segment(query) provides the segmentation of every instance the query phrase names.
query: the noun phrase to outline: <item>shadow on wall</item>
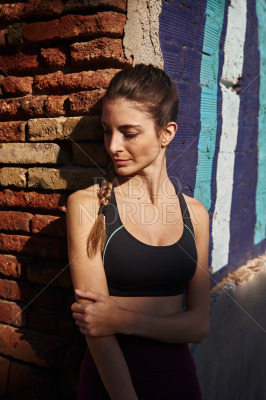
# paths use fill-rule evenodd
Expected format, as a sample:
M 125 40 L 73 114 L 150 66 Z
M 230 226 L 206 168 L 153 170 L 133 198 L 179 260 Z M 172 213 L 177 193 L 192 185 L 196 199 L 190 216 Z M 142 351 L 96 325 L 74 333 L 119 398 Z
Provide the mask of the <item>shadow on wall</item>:
M 29 365 L 23 369 L 24 374 L 18 374 L 20 380 L 11 391 L 11 398 L 22 399 L 26 396 L 32 400 L 42 400 L 63 398 L 71 400 L 76 398 L 76 393 L 79 369 L 86 347 L 85 339 L 73 321 L 70 307 L 75 300 L 68 264 L 65 215 L 57 217 L 47 216 L 42 228 L 33 236 L 21 243 L 21 251 L 25 254 L 20 260 L 27 271 L 27 279 L 33 282 L 16 282 L 16 289 L 19 293 L 21 304 L 20 309 L 27 307 L 22 317 L 26 320 L 28 329 L 22 324 L 19 329 L 7 328 L 4 334 L 7 343 L 13 342 L 15 359 L 19 351 L 21 359 L 28 363 L 34 363 L 33 368 Z M 50 169 L 50 175 L 46 176 L 48 188 L 55 187 L 55 191 L 59 189 L 65 189 L 69 193 L 89 186 L 99 180 L 98 178 L 104 175 L 105 169 L 110 160 L 103 143 L 103 130 L 100 123 L 100 101 L 86 116 L 69 117 L 62 119 L 62 125 L 63 138 L 70 143 L 72 151 L 71 163 L 59 169 Z M 13 363 L 10 374 L 15 376 L 21 364 Z
M 266 283 L 266 256 L 256 266 L 260 272 L 255 271 L 252 277 L 236 286 L 231 278 L 228 282 L 228 286 L 224 285 L 217 291 L 212 294 L 210 331 L 206 339 L 201 344 L 193 345 L 196 363 L 204 400 L 233 400 L 237 399 L 246 400 L 266 400 L 266 385 L 265 381 L 266 371 L 265 359 L 266 349 L 265 331 L 266 327 L 265 309 L 266 299 L 265 287 Z M 240 268 L 247 274 L 250 266 Z

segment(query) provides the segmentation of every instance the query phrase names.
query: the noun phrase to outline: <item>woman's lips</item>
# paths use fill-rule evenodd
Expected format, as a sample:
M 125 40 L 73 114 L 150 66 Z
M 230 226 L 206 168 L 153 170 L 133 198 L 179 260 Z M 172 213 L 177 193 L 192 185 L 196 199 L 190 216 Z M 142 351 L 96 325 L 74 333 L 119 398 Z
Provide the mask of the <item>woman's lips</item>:
M 115 159 L 114 160 L 115 165 L 119 166 L 123 166 L 130 160 Z

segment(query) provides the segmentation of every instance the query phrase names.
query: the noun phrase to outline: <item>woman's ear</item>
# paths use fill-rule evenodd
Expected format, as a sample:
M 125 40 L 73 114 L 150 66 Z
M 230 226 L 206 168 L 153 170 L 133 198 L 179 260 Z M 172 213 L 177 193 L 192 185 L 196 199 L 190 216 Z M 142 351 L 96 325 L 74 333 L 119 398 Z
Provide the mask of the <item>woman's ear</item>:
M 161 143 L 162 147 L 166 147 L 173 139 L 177 130 L 178 127 L 176 123 L 174 122 L 170 122 L 163 128 L 161 136 Z

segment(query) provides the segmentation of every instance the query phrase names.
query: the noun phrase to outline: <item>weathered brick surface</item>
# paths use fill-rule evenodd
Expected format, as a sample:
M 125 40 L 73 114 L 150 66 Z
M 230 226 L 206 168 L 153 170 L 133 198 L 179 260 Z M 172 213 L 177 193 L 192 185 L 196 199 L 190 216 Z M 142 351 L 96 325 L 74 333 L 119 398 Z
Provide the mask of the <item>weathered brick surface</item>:
M 0 356 L 0 396 L 4 396 L 7 395 L 8 381 L 9 372 L 10 364 L 10 360 Z
M 65 135 L 71 139 L 76 142 L 83 141 L 88 141 L 95 140 L 103 142 L 103 135 L 104 135 L 102 126 L 100 122 L 101 117 L 97 115 L 90 116 L 76 117 L 71 117 L 66 119 L 63 125 L 63 131 L 64 135 Z
M 48 118 L 30 119 L 28 122 L 28 139 L 31 141 L 47 141 L 58 139 L 62 140 L 67 138 L 63 133 L 63 125 L 66 120 L 66 117 L 60 117 L 58 118 Z
M 19 21 L 25 20 L 31 18 L 35 18 L 52 17 L 60 15 L 64 9 L 63 2 L 60 0 L 54 0 L 53 2 L 42 0 L 35 0 L 28 3 L 20 2 L 12 2 L 12 4 L 0 4 L 0 23 L 4 23 L 8 24 Z
M 32 282 L 36 282 L 40 284 L 46 285 L 50 283 L 54 286 L 60 286 L 68 288 L 68 287 L 72 287 L 72 283 L 68 263 L 66 263 L 59 265 L 52 265 L 48 263 L 41 263 L 41 265 L 32 264 L 27 267 L 27 274 L 28 280 Z
M 6 54 L 0 55 L 0 63 L 1 67 L 5 73 L 12 73 L 16 74 L 21 73 L 29 73 L 37 71 L 39 72 L 44 66 L 39 61 L 38 56 L 39 55 L 28 51 L 24 52 L 19 51 L 12 54 Z
M 110 158 L 104 146 L 104 145 L 95 144 L 91 143 L 72 143 L 73 158 L 73 162 L 75 165 L 86 166 L 93 166 L 91 167 L 100 166 L 106 166 L 110 162 Z
M 5 167 L 0 170 L 0 186 L 5 186 L 26 187 L 27 182 L 26 177 L 27 169 L 23 168 L 13 167 L 11 168 Z
M 70 115 L 72 116 L 81 115 L 86 115 L 90 110 L 90 112 L 99 113 L 101 107 L 101 103 L 100 101 L 103 96 L 105 92 L 103 89 L 99 89 L 101 90 L 96 90 L 92 91 L 75 93 L 69 95 L 68 99 L 70 111 Z
M 49 48 L 42 48 L 41 51 L 41 56 L 43 59 L 47 67 L 51 69 L 55 69 L 64 67 L 67 63 L 67 48 L 62 46 L 63 47 Z
M 23 400 L 27 399 L 50 400 L 56 400 L 61 398 L 61 393 L 59 389 L 60 381 L 58 378 L 59 374 L 51 368 L 37 366 L 35 367 L 12 361 L 10 365 L 9 376 L 8 391 L 10 399 Z
M 100 116 L 95 116 L 74 117 L 64 118 L 66 117 L 53 118 L 48 118 L 32 119 L 28 121 L 28 137 L 30 141 L 36 141 L 59 140 L 68 139 L 76 141 L 100 140 L 103 139 L 103 130 L 100 121 Z
M 9 121 L 7 122 L 0 122 L 0 142 L 12 142 L 17 141 L 15 142 L 21 141 L 25 141 L 25 130 L 26 122 L 20 121 Z
M 30 232 L 30 221 L 33 217 L 32 214 L 24 212 L 14 211 L 0 211 L 0 230 L 3 229 L 1 230 L 19 231 Z
M 34 255 L 39 255 L 45 257 L 60 259 L 67 259 L 67 244 L 65 240 L 63 240 L 48 238 L 34 237 L 18 235 L 0 234 L 0 249 L 4 252 L 15 252 Z
M 21 263 L 16 256 L 10 255 L 0 254 L 0 273 L 5 276 L 9 276 L 11 277 L 18 278 L 21 276 L 22 272 L 22 267 Z
M 33 216 L 31 223 L 31 228 L 33 233 L 38 233 L 48 235 L 53 235 L 61 237 L 66 237 L 66 221 L 64 216 L 60 217 L 49 215 L 43 215 L 37 214 Z
M 25 326 L 26 321 L 25 320 L 25 316 L 22 311 L 24 306 L 20 306 L 13 302 L 2 300 L 0 300 L 0 322 L 2 323 L 9 324 L 13 326 L 17 326 L 20 327 Z
M 66 204 L 68 195 L 65 193 L 39 193 L 32 191 L 27 192 L 23 190 L 17 192 L 9 189 L 0 190 L 0 205 L 7 207 L 22 207 L 25 209 L 38 209 L 49 210 L 66 211 Z
M 23 334 L 16 328 L 0 324 L 0 351 L 1 353 L 23 361 L 33 363 L 42 366 L 52 367 L 62 365 L 65 357 L 65 352 L 68 347 L 68 341 L 56 336 L 46 335 L 39 333 L 24 330 Z
M 112 78 L 119 70 L 113 69 L 105 69 L 107 70 L 87 71 L 83 71 L 79 73 L 65 74 L 61 71 L 45 75 L 39 75 L 35 76 L 33 84 L 33 88 L 35 92 L 44 93 L 57 93 L 61 91 L 71 91 L 90 90 L 100 88 L 102 87 L 107 88 Z
M 52 21 L 42 22 L 27 24 L 23 26 L 23 35 L 25 42 L 32 43 L 40 43 L 53 40 L 67 39 L 86 38 L 92 37 L 99 34 L 104 35 L 110 35 L 118 37 L 122 36 L 124 26 L 126 19 L 125 15 L 114 12 L 103 12 L 87 16 L 79 15 L 67 15 Z
M 19 300 L 21 296 L 20 290 L 18 282 L 4 279 L 0 279 L 0 297 L 4 299 L 11 300 Z
M 68 98 L 68 96 L 49 96 L 46 98 L 45 105 L 45 110 L 42 116 L 46 115 L 48 117 L 58 117 L 67 114 L 66 105 L 65 103 Z
M 119 11 L 125 12 L 126 10 L 126 0 L 84 0 L 80 2 L 76 0 L 68 0 L 65 4 L 65 10 L 68 11 L 85 11 L 90 10 L 94 8 L 104 7 L 113 9 Z
M 15 399 L 34 398 L 41 400 L 61 398 L 65 389 L 68 398 L 72 398 L 67 386 L 71 389 L 75 399 L 78 371 L 86 346 L 85 340 L 72 318 L 70 307 L 74 300 L 71 277 L 68 263 L 65 219 L 66 203 L 69 192 L 87 187 L 95 182 L 104 172 L 107 154 L 103 147 L 103 130 L 100 123 L 101 100 L 111 79 L 118 69 L 129 65 L 131 61 L 125 58 L 122 45 L 123 30 L 126 19 L 126 0 L 32 0 L 0 0 L 0 63 L 2 70 L 0 78 L 0 159 L 3 166 L 0 170 L 0 253 L 0 353 L 11 359 L 11 363 L 4 358 L 2 364 L 0 359 L 0 395 Z M 60 381 L 54 372 L 56 367 L 60 368 Z M 65 339 L 76 342 L 71 348 Z M 103 167 L 94 168 L 94 161 Z M 27 306 L 23 316 L 20 311 Z
M 12 164 L 16 163 L 23 164 L 44 164 L 46 163 L 51 164 L 62 163 L 66 163 L 70 161 L 70 154 L 67 148 L 58 145 L 54 143 L 4 143 L 0 145 L 0 158 L 1 162 L 7 164 L 11 163 Z
M 29 178 L 29 187 L 33 187 L 47 189 L 63 189 L 76 190 L 87 187 L 94 183 L 93 178 L 99 176 L 103 176 L 103 171 L 95 168 L 71 168 L 63 168 L 59 169 L 47 168 L 28 168 Z
M 7 29 L 1 29 L 0 32 L 0 48 L 4 48 L 6 45 L 6 39 Z
M 7 29 L 7 41 L 9 46 L 14 47 L 18 46 L 23 43 L 22 30 L 22 24 L 20 23 L 14 23 L 13 25 L 9 25 Z
M 26 96 L 20 100 L 21 108 L 23 111 L 23 116 L 28 118 L 35 117 L 43 117 L 44 115 L 44 103 L 46 99 L 46 96 L 33 96 L 27 95 L 29 96 Z
M 97 64 L 112 66 L 121 66 L 130 65 L 131 61 L 127 60 L 125 58 L 122 46 L 122 40 L 103 37 L 92 40 L 89 42 L 85 42 L 75 43 L 70 46 L 71 56 L 71 61 L 72 65 L 85 68 Z
M 19 99 L 13 98 L 11 99 L 0 99 L 0 121 L 3 121 L 15 119 L 22 119 L 23 117 L 23 113 L 21 109 L 21 100 Z
M 32 91 L 33 77 L 26 77 L 6 76 L 1 83 L 1 85 L 4 91 L 4 93 L 9 95 L 16 96 L 22 96 L 30 94 L 32 94 Z
M 22 282 L 13 281 L 5 279 L 0 279 L 0 297 L 5 300 L 18 301 L 22 304 L 27 306 L 31 304 L 37 307 L 40 307 L 47 310 L 59 311 L 63 309 L 66 310 L 67 299 L 66 298 L 65 289 L 59 288 L 60 287 L 43 286 L 36 283 Z

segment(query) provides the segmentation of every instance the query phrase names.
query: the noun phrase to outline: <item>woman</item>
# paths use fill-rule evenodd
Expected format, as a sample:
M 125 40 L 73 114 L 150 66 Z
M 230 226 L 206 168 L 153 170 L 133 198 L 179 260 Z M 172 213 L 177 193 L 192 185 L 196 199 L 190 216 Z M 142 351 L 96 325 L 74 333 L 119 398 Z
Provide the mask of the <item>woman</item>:
M 68 200 L 67 216 L 69 256 L 72 278 L 77 301 L 72 307 L 73 315 L 80 330 L 86 337 L 88 348 L 81 368 L 78 399 L 113 399 L 118 400 L 145 399 L 188 399 L 199 400 L 201 396 L 193 359 L 187 343 L 201 341 L 207 334 L 209 322 L 208 234 L 209 228 L 207 211 L 200 202 L 181 194 L 173 185 L 166 173 L 166 149 L 174 137 L 177 127 L 178 98 L 172 82 L 163 71 L 150 65 L 141 64 L 121 71 L 112 79 L 103 101 L 102 118 L 105 146 L 112 160 L 113 167 L 99 189 L 97 185 L 72 193 Z M 186 309 L 182 311 L 182 300 L 184 292 L 186 297 Z M 86 208 L 86 213 L 80 214 L 81 206 Z

